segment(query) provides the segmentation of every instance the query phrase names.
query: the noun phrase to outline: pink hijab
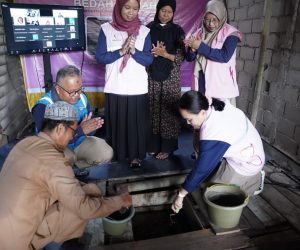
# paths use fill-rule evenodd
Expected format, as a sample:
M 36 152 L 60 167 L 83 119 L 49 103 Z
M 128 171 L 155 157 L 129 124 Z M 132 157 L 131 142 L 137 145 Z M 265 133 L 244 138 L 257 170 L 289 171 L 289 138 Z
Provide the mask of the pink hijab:
M 124 20 L 122 16 L 121 15 L 121 11 L 123 7 L 128 1 L 129 0 L 116 0 L 116 2 L 113 10 L 112 23 L 111 23 L 114 28 L 119 31 L 126 31 L 128 34 L 128 36 L 132 36 L 130 35 L 136 36 L 138 35 L 140 26 L 141 26 L 141 22 L 137 14 L 136 18 L 129 22 Z M 125 68 L 130 57 L 130 54 L 125 54 L 121 65 L 120 68 L 120 72 L 122 72 L 124 68 Z M 139 4 L 140 6 L 140 0 L 136 0 Z

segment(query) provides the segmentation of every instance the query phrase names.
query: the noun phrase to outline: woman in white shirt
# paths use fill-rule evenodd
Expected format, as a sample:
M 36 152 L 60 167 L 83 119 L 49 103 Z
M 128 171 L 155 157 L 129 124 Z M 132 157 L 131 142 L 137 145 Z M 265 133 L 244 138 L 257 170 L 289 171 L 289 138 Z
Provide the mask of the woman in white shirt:
M 207 181 L 214 183 L 219 183 L 234 184 L 239 186 L 250 195 L 255 195 L 262 191 L 263 185 L 264 173 L 262 170 L 265 160 L 265 156 L 261 139 L 257 131 L 243 112 L 232 105 L 227 101 L 222 101 L 214 98 L 208 99 L 198 91 L 187 91 L 181 98 L 179 104 L 179 109 L 183 118 L 196 129 L 200 129 L 199 148 L 199 154 L 194 167 L 191 172 L 187 177 L 172 206 L 173 211 L 178 211 L 182 206 L 183 199 L 189 192 L 193 192 L 202 182 Z
M 151 64 L 153 59 L 151 52 L 151 40 L 148 28 L 142 25 L 138 17 L 138 13 L 140 8 L 140 1 L 134 0 L 117 0 L 113 11 L 112 22 L 103 24 L 99 35 L 96 53 L 96 58 L 98 62 L 106 65 L 105 84 L 104 90 L 105 94 L 106 142 L 114 149 L 114 160 L 129 160 L 131 167 L 140 167 L 142 159 L 146 156 L 149 127 L 148 86 L 148 78 L 145 67 Z

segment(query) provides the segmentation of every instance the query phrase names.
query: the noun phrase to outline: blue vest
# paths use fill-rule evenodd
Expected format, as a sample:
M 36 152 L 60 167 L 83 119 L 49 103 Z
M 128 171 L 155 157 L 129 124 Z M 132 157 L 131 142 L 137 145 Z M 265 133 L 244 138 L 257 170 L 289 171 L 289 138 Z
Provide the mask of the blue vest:
M 77 121 L 79 125 L 80 123 L 85 116 L 88 115 L 87 104 L 88 106 L 88 100 L 86 96 L 84 94 L 80 94 L 80 98 L 76 104 L 74 106 L 77 110 Z M 51 103 L 54 103 L 52 92 L 52 90 L 48 91 L 43 97 L 38 100 L 36 104 L 42 104 L 47 105 Z M 68 147 L 73 150 L 79 145 L 80 145 L 82 141 L 86 138 L 86 135 L 82 136 L 81 136 L 74 141 L 73 143 L 68 144 Z

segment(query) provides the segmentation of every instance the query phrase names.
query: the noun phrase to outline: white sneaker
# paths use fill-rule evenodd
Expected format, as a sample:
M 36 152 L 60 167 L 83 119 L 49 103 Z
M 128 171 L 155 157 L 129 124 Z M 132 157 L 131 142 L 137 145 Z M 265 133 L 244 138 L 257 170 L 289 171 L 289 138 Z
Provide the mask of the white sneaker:
M 261 193 L 263 190 L 264 186 L 265 172 L 266 171 L 262 170 L 260 171 L 261 175 L 261 185 L 260 183 L 259 189 L 254 192 L 253 195 L 257 195 Z

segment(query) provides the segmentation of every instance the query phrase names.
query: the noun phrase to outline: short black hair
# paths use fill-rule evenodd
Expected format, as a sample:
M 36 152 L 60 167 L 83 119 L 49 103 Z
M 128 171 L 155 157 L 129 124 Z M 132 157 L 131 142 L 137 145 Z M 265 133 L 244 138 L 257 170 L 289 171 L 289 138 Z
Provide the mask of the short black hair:
M 46 131 L 50 132 L 56 127 L 60 124 L 62 124 L 66 127 L 72 126 L 77 121 L 71 121 L 59 120 L 43 119 L 41 130 L 42 131 Z

